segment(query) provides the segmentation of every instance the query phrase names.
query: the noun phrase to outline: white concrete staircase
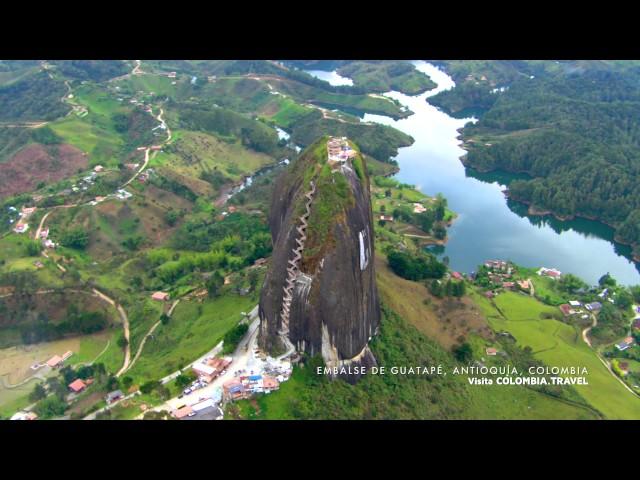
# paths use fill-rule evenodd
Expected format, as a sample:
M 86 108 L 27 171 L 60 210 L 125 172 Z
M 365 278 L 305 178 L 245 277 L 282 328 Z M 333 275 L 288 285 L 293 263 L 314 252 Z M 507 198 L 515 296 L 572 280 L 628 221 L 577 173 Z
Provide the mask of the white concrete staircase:
M 281 314 L 281 326 L 279 334 L 285 339 L 286 343 L 290 344 L 288 337 L 289 331 L 289 322 L 291 303 L 293 299 L 293 290 L 295 286 L 295 281 L 299 271 L 299 261 L 301 260 L 304 247 L 307 238 L 306 233 L 311 206 L 316 189 L 315 183 L 311 180 L 310 184 L 311 188 L 305 195 L 307 199 L 305 207 L 305 213 L 299 217 L 300 225 L 296 228 L 298 235 L 295 240 L 297 246 L 292 251 L 292 256 L 288 261 L 286 285 L 283 287 L 284 293 Z

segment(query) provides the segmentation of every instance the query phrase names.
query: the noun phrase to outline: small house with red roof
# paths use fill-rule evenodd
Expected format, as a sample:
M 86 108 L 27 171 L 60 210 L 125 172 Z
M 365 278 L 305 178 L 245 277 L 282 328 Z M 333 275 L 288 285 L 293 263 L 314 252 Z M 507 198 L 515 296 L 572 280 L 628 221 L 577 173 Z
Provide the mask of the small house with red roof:
M 559 306 L 559 308 L 563 314 L 563 315 L 567 316 L 570 315 L 573 311 L 570 305 L 568 304 L 563 304 Z
M 159 292 L 154 292 L 151 297 L 153 300 L 160 301 L 165 301 L 169 300 L 169 293 L 165 292 L 163 292 L 157 291 Z
M 72 383 L 68 385 L 68 387 L 72 392 L 77 393 L 82 392 L 87 386 L 83 380 L 81 379 L 77 379 L 72 382 Z
M 56 368 L 60 366 L 63 362 L 63 358 L 58 355 L 55 355 L 50 359 L 46 362 L 48 366 L 52 368 Z

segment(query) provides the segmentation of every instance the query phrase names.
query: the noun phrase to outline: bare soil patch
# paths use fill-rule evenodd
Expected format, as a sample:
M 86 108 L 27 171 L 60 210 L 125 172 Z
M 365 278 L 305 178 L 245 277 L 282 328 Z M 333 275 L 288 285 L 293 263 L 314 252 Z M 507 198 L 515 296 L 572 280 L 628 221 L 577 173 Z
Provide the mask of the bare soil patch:
M 6 162 L 0 163 L 0 198 L 28 191 L 34 190 L 40 182 L 51 183 L 64 179 L 88 167 L 88 156 L 77 148 L 68 144 L 45 146 L 38 144 L 32 144 L 23 148 Z

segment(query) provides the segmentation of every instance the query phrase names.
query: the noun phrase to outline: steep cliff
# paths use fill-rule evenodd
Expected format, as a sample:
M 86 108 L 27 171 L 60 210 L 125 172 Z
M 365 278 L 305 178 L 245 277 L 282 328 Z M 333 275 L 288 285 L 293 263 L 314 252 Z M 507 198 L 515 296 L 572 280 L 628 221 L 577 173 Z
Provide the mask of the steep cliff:
M 323 137 L 307 148 L 296 162 L 276 182 L 269 221 L 274 245 L 272 265 L 265 278 L 260 301 L 260 344 L 274 354 L 295 350 L 313 355 L 321 354 L 327 366 L 333 368 L 375 365 L 375 360 L 368 347 L 368 341 L 379 330 L 380 310 L 374 268 L 373 227 L 366 165 L 356 146 L 346 139 Z M 356 381 L 357 375 L 342 375 L 349 381 Z

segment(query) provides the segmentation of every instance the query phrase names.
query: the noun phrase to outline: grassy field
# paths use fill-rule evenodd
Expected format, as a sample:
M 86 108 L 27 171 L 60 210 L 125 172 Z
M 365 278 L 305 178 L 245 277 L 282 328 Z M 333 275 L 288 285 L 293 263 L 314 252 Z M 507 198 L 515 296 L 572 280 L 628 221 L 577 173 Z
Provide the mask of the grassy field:
M 474 301 L 484 312 L 492 328 L 509 331 L 517 340 L 520 345 L 531 347 L 536 357 L 549 366 L 585 366 L 588 370 L 588 386 L 576 385 L 576 390 L 594 407 L 612 419 L 640 419 L 640 400 L 627 391 L 599 360 L 594 351 L 583 342 L 579 330 L 575 327 L 553 319 L 541 319 L 540 314 L 555 312 L 555 308 L 546 306 L 531 297 L 512 292 L 505 292 L 497 296 L 493 303 L 478 294 L 473 295 Z
M 249 312 L 257 302 L 257 298 L 229 294 L 222 297 L 202 303 L 186 300 L 181 302 L 176 308 L 168 324 L 159 326 L 154 334 L 154 338 L 147 341 L 142 354 L 136 364 L 127 374 L 135 379 L 147 379 L 160 378 L 191 362 L 214 347 L 221 340 L 225 333 L 237 324 L 242 319 L 241 312 Z
M 37 377 L 33 377 L 33 371 L 29 368 L 33 363 L 46 361 L 55 354 L 61 355 L 68 350 L 75 352 L 66 363 L 73 365 L 91 362 L 103 351 L 107 345 L 115 345 L 116 331 L 104 331 L 96 334 L 30 345 L 23 345 L 0 349 L 0 416 L 3 417 L 11 415 L 21 408 L 29 405 L 28 395 L 33 389 L 35 384 L 40 381 Z M 96 360 L 103 363 L 106 359 L 105 364 L 110 371 L 114 371 L 114 365 L 107 365 L 108 361 L 107 351 Z M 37 370 L 37 372 L 48 377 L 56 374 L 55 371 Z M 30 377 L 32 379 L 20 386 L 13 388 L 7 388 L 8 384 L 13 385 L 24 381 Z M 122 365 L 122 356 L 120 352 L 119 358 L 115 357 L 118 367 Z
M 87 107 L 91 115 L 103 117 L 105 121 L 111 124 L 110 117 L 117 113 L 126 113 L 129 109 L 124 106 L 122 102 L 117 101 L 112 95 L 105 91 L 93 86 L 82 86 L 75 91 L 75 101 Z
M 91 115 L 81 119 L 73 115 L 49 124 L 53 131 L 62 138 L 65 142 L 75 146 L 89 155 L 89 159 L 90 165 L 101 164 L 105 166 L 111 166 L 115 167 L 118 163 L 117 156 L 124 144 L 122 139 L 114 132 L 89 122 Z
M 179 137 L 174 142 L 171 148 L 171 152 L 164 152 L 159 154 L 153 163 L 160 165 L 170 165 L 172 169 L 180 174 L 198 178 L 201 173 L 217 170 L 233 181 L 238 181 L 244 176 L 252 173 L 264 166 L 274 162 L 273 158 L 265 154 L 259 153 L 246 148 L 239 143 L 227 143 L 212 135 L 200 132 L 178 131 Z
M 287 97 L 278 97 L 278 109 L 275 114 L 270 115 L 264 114 L 265 117 L 270 118 L 279 126 L 284 128 L 288 128 L 299 119 L 308 114 L 312 109 L 308 107 L 301 106 L 293 100 Z
M 173 80 L 165 76 L 147 74 L 142 75 L 133 75 L 124 80 L 118 82 L 119 85 L 124 86 L 134 92 L 140 91 L 147 92 L 153 92 L 157 95 L 165 95 L 171 97 L 175 95 L 177 90 L 175 85 L 171 85 Z

